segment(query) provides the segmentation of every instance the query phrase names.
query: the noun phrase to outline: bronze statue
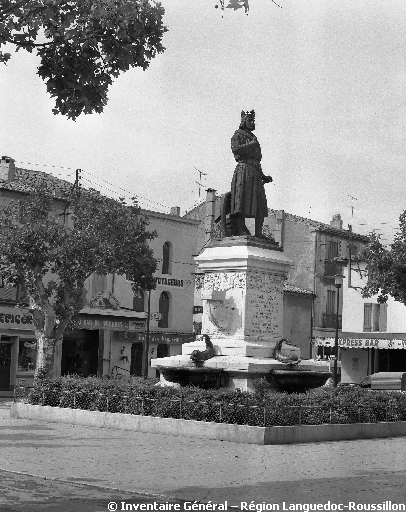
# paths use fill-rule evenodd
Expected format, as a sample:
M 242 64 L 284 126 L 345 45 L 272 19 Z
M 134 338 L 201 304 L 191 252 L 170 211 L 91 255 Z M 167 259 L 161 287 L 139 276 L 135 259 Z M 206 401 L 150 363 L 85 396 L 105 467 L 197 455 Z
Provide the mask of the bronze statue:
M 205 360 L 212 359 L 215 355 L 214 348 L 209 336 L 206 334 L 204 334 L 203 337 L 205 341 L 206 348 L 207 349 L 203 351 L 197 350 L 192 351 L 190 358 L 195 364 L 197 366 L 202 366 Z
M 231 195 L 224 197 L 223 212 L 229 210 L 230 216 L 226 232 L 227 236 L 251 234 L 245 225 L 245 218 L 255 218 L 255 238 L 266 238 L 262 233 L 264 218 L 268 216 L 267 202 L 265 193 L 264 184 L 272 182 L 272 178 L 263 174 L 260 162 L 262 157 L 261 148 L 256 136 L 252 133 L 255 129 L 255 111 L 247 112 L 241 111 L 241 121 L 239 129 L 235 132 L 231 140 L 231 148 L 237 163 L 231 185 Z

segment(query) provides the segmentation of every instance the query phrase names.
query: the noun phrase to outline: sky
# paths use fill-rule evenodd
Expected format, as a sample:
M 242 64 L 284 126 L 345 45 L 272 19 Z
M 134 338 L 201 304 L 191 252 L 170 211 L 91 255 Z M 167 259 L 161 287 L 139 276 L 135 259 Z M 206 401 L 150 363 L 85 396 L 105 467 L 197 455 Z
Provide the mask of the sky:
M 92 186 L 110 195 L 137 196 L 142 207 L 168 212 L 171 206 L 180 206 L 182 215 L 205 197 L 205 188 L 215 188 L 219 195 L 229 190 L 235 164 L 229 141 L 239 124 L 241 110 L 256 110 L 256 135 L 261 145 L 263 172 L 273 177 L 274 183 L 266 185 L 268 207 L 328 223 L 334 214 L 340 213 L 346 226 L 351 223 L 355 232 L 366 234 L 374 229 L 382 233 L 384 241 L 390 241 L 398 225 L 398 217 L 406 208 L 406 94 L 406 2 L 402 0 L 278 0 L 280 8 L 269 0 L 250 0 L 250 15 L 228 9 L 224 13 L 214 8 L 216 0 L 161 0 L 166 10 L 164 21 L 168 29 L 163 40 L 166 51 L 152 60 L 148 70 L 133 69 L 120 76 L 110 88 L 108 105 L 102 114 L 82 115 L 76 122 L 52 114 L 53 101 L 47 94 L 45 85 L 36 74 L 37 59 L 22 50 L 0 69 L 0 152 L 15 159 L 18 166 L 48 172 L 71 181 L 75 169 L 82 168 L 82 186 Z

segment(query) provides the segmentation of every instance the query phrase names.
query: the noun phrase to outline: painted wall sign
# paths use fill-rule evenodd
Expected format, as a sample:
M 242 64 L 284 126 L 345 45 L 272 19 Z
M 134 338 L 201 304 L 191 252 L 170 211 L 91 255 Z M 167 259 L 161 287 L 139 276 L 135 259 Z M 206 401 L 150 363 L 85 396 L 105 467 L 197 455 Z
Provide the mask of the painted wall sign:
M 183 279 L 179 279 L 166 277 L 154 277 L 154 280 L 157 285 L 161 285 L 173 287 L 182 288 L 184 287 L 184 281 Z
M 338 341 L 339 347 L 348 348 L 365 348 L 388 349 L 406 349 L 406 340 L 400 339 L 368 339 L 346 338 L 339 338 Z M 334 347 L 335 342 L 335 338 L 315 338 L 315 346 L 321 346 Z
M 145 320 L 132 320 L 128 318 L 120 317 L 113 317 L 90 315 L 80 315 L 78 323 L 83 329 L 95 330 L 96 329 L 114 331 L 145 331 Z
M 14 308 L 0 308 L 0 327 L 7 329 L 34 330 L 33 319 L 32 314 L 26 314 L 22 311 L 18 309 Z
M 194 334 L 176 334 L 154 333 L 150 333 L 149 339 L 149 343 L 156 344 L 163 344 L 186 343 L 191 342 L 195 340 Z M 141 333 L 129 332 L 127 333 L 121 333 L 120 335 L 123 339 L 127 339 L 136 342 L 142 342 L 146 341 L 146 332 Z

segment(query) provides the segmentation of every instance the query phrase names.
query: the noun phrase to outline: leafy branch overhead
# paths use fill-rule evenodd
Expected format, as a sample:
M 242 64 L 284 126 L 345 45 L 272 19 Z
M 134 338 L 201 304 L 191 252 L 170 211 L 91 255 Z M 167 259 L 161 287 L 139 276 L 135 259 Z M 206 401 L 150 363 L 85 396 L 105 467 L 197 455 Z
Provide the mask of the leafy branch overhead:
M 1 207 L 0 254 L 0 271 L 6 286 L 21 286 L 25 292 L 29 303 L 28 309 L 33 316 L 36 332 L 45 332 L 47 338 L 58 339 L 70 321 L 84 306 L 85 282 L 92 274 L 114 274 L 125 275 L 132 281 L 134 290 L 155 288 L 153 277 L 157 263 L 148 244 L 157 234 L 147 230 L 148 223 L 137 205 L 127 206 L 122 202 L 101 196 L 95 192 L 82 192 L 61 203 L 50 196 L 44 188 L 31 192 L 28 197 Z M 69 226 L 62 221 L 68 217 Z
M 400 227 L 398 232 L 395 234 L 394 241 L 389 248 L 383 246 L 377 233 L 371 233 L 371 243 L 360 255 L 367 263 L 367 271 L 368 279 L 367 284 L 363 291 L 363 297 L 370 297 L 378 293 L 378 302 L 386 302 L 389 294 L 397 301 L 401 302 L 406 305 L 406 211 L 400 216 L 399 223 Z
M 235 11 L 239 9 L 244 9 L 245 14 L 249 15 L 248 14 L 249 10 L 249 0 L 228 0 L 228 5 L 225 3 L 227 0 L 218 0 L 218 1 L 215 6 L 216 8 L 220 7 L 223 12 L 225 8 L 233 9 Z M 275 0 L 271 0 L 271 2 L 275 4 L 276 6 L 281 7 L 280 5 L 275 2 Z
M 46 83 L 48 92 L 55 98 L 54 114 L 60 113 L 75 120 L 82 113 L 101 113 L 107 102 L 108 89 L 114 78 L 133 67 L 139 67 L 146 70 L 154 57 L 165 50 L 160 41 L 167 30 L 162 21 L 164 9 L 160 3 L 153 0 L 16 0 L 6 0 L 0 3 L 0 62 L 6 63 L 12 54 L 3 47 L 13 45 L 18 50 L 22 48 L 29 52 L 35 52 L 40 58 L 38 74 Z

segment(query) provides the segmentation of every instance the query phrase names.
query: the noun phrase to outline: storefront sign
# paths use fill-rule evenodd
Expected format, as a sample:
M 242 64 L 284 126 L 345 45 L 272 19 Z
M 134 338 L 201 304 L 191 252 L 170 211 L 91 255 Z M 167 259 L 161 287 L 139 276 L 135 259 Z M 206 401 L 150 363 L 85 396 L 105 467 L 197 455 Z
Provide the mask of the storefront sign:
M 183 288 L 184 286 L 184 281 L 181 279 L 170 278 L 164 277 L 154 277 L 154 280 L 157 285 L 162 285 L 172 287 Z
M 114 317 L 91 315 L 80 315 L 78 322 L 82 328 L 92 330 L 96 329 L 112 331 L 145 331 L 145 320 L 133 319 L 135 320 L 123 317 Z
M 379 339 L 339 338 L 338 343 L 339 347 L 346 348 L 365 348 L 388 349 L 406 349 L 406 340 L 400 339 Z M 335 343 L 335 338 L 315 338 L 315 345 L 317 346 L 334 347 Z
M 154 333 L 150 333 L 149 338 L 149 343 L 156 344 L 175 344 L 186 343 L 191 342 L 195 340 L 194 334 L 176 334 Z M 127 333 L 121 333 L 120 335 L 123 339 L 127 339 L 136 342 L 146 342 L 146 333 L 133 333 L 129 332 Z
M 0 327 L 4 329 L 11 329 L 32 330 L 34 329 L 33 318 L 31 314 L 26 314 L 22 311 L 18 309 L 14 308 L 0 308 Z

